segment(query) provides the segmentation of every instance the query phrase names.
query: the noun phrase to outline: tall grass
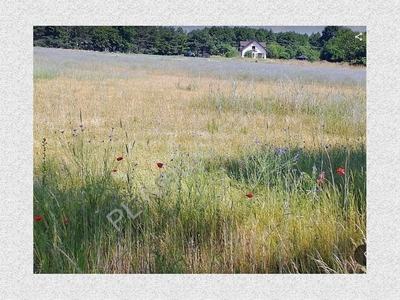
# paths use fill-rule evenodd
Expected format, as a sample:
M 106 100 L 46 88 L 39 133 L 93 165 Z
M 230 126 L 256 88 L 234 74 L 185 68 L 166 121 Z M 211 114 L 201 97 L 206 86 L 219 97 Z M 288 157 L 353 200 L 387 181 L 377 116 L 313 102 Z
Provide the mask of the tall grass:
M 366 271 L 353 260 L 353 250 L 366 239 L 366 209 L 365 86 L 357 83 L 347 84 L 326 81 L 278 78 L 257 80 L 250 69 L 247 78 L 234 78 L 194 68 L 188 71 L 180 69 L 180 60 L 172 61 L 161 58 L 153 65 L 154 56 L 148 60 L 149 67 L 134 63 L 136 58 L 145 60 L 145 56 L 81 56 L 62 64 L 65 58 L 57 51 L 57 58 L 52 57 L 61 68 L 50 77 L 39 76 L 55 66 L 44 60 L 37 60 L 33 68 L 37 75 L 34 79 L 34 215 L 44 217 L 34 223 L 34 273 L 356 273 Z M 117 220 L 115 210 L 122 212 L 121 219 L 114 224 L 108 219 Z M 87 69 L 77 68 L 81 59 L 86 60 Z M 317 183 L 318 176 L 325 171 L 323 183 Z M 345 174 L 337 174 L 337 168 L 345 168 Z

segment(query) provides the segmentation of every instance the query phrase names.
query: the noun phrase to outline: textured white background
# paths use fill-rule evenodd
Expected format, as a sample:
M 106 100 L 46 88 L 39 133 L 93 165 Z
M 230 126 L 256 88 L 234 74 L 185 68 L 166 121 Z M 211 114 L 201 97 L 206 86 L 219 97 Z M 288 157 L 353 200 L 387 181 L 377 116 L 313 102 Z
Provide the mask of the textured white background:
M 211 299 L 396 299 L 400 295 L 399 256 L 400 211 L 399 148 L 399 62 L 399 46 L 400 6 L 397 0 L 378 1 L 358 0 L 313 1 L 309 0 L 295 1 L 225 1 L 221 5 L 215 1 L 205 0 L 194 3 L 183 0 L 178 1 L 80 0 L 66 1 L 54 0 L 50 1 L 38 0 L 32 1 L 2 0 L 0 6 L 0 120 L 1 124 L 0 157 L 0 231 L 1 235 L 0 250 L 0 298 L 6 299 Z M 32 29 L 34 25 L 244 25 L 286 26 L 293 25 L 338 25 L 367 26 L 368 44 L 368 68 L 367 72 L 368 106 L 368 143 L 367 147 L 368 173 L 368 223 L 368 273 L 363 275 L 33 275 L 32 250 L 32 110 L 33 106 L 32 95 Z

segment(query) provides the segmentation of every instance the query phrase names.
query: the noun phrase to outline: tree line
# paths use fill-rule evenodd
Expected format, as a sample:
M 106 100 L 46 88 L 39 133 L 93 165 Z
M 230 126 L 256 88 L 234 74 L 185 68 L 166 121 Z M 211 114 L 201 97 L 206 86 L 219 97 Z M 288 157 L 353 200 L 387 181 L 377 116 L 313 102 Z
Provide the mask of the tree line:
M 366 33 L 360 33 L 343 26 L 326 26 L 321 33 L 317 32 L 310 35 L 297 33 L 292 31 L 275 33 L 270 30 L 260 28 L 217 26 L 208 27 L 187 32 L 180 27 L 162 26 L 33 26 L 33 46 L 86 50 L 163 55 L 181 55 L 189 51 L 194 53 L 198 56 L 205 52 L 214 55 L 229 57 L 239 56 L 238 50 L 240 41 L 253 40 L 266 43 L 267 58 L 292 59 L 300 55 L 305 55 L 311 61 L 325 60 L 332 62 L 347 62 L 351 64 L 357 64 L 366 65 Z

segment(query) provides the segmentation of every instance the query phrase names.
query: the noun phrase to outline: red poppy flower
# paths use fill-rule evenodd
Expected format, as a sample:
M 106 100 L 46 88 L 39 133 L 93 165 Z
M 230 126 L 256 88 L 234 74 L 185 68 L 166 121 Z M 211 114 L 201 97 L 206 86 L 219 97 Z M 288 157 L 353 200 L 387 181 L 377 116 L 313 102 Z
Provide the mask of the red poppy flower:
M 117 160 L 118 161 L 124 160 L 123 159 L 122 155 L 121 157 L 118 157 Z
M 68 218 L 64 218 L 63 221 L 63 223 L 67 223 L 71 220 Z
M 112 172 L 117 172 L 117 169 L 113 169 Z
M 160 168 L 164 167 L 163 166 L 163 163 L 159 163 L 161 162 L 157 163 L 157 167 Z
M 341 175 L 345 175 L 345 169 L 340 167 L 341 168 L 338 168 L 336 172 L 337 172 L 337 174 Z
M 34 222 L 38 222 L 42 220 L 43 218 L 43 217 L 39 215 L 34 217 Z
M 252 198 L 254 195 L 250 193 L 247 193 L 246 196 L 248 198 Z

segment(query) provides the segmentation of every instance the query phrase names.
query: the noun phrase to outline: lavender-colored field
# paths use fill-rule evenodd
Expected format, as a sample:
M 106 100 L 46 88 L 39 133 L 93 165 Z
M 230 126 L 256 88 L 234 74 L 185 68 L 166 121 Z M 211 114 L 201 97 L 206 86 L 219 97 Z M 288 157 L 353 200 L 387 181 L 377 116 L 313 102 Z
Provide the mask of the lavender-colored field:
M 350 85 L 366 85 L 366 69 L 319 66 L 306 66 L 268 63 L 261 60 L 258 63 L 234 59 L 212 58 L 192 58 L 180 56 L 166 56 L 92 52 L 34 47 L 34 66 L 35 76 L 45 72 L 47 76 L 68 75 L 73 68 L 81 70 L 80 76 L 84 74 L 91 78 L 96 75 L 96 71 L 104 71 L 104 69 L 110 68 L 109 76 L 120 78 L 140 76 L 140 72 L 134 73 L 139 70 L 159 70 L 167 73 L 184 70 L 196 76 L 210 76 L 216 78 L 225 78 L 255 80 L 298 80 L 306 82 L 327 82 Z

